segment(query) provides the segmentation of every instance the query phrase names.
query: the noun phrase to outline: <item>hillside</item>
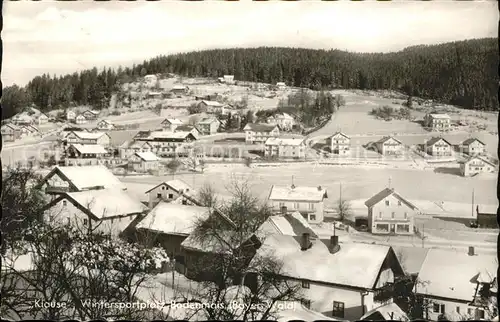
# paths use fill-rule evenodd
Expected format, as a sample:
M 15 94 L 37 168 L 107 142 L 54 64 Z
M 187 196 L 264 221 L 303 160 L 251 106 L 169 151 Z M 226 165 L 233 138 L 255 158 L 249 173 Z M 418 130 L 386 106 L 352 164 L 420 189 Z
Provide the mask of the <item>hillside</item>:
M 227 74 L 234 74 L 236 80 L 272 83 L 283 81 L 292 86 L 312 88 L 389 89 L 402 90 L 409 94 L 477 110 L 496 110 L 498 106 L 498 44 L 496 39 L 490 38 L 455 42 L 429 46 L 416 46 L 392 53 L 354 53 L 337 50 L 318 50 L 294 48 L 272 48 L 268 47 L 237 49 L 221 49 L 200 51 L 157 57 L 131 67 L 98 71 L 97 68 L 59 77 L 47 75 L 37 76 L 24 88 L 13 86 L 5 88 L 3 92 L 2 119 L 10 117 L 28 104 L 33 103 L 44 111 L 72 105 L 91 105 L 97 108 L 107 107 L 112 94 L 119 90 L 119 85 L 148 74 L 173 73 L 190 77 L 217 77 Z

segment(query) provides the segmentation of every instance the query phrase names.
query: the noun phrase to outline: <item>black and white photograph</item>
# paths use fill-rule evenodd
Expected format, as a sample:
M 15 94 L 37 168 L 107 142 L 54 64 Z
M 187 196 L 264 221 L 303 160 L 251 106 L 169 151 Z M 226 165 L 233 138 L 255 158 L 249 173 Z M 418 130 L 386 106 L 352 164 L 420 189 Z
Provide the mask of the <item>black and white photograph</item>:
M 2 218 L 0 317 L 6 320 L 124 320 L 359 321 L 498 321 L 498 210 L 499 10 L 497 1 L 314 1 L 80 1 L 3 1 L 1 122 Z

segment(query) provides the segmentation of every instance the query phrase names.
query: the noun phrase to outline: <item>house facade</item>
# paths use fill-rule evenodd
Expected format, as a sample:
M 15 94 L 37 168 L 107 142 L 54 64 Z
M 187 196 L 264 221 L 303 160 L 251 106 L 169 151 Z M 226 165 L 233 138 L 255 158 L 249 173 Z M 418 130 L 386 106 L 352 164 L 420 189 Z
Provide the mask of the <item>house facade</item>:
M 142 141 L 125 141 L 119 148 L 119 154 L 121 159 L 128 159 L 132 156 L 137 152 L 151 152 L 156 153 L 156 149 L 148 142 Z
M 198 106 L 201 111 L 205 111 L 208 113 L 215 113 L 216 109 L 217 109 L 223 106 L 224 105 L 216 101 L 213 101 L 203 100 L 198 103 Z
M 178 179 L 168 181 L 164 182 L 156 186 L 145 192 L 148 196 L 148 207 L 151 208 L 155 206 L 161 201 L 168 202 L 172 202 L 180 197 L 185 195 L 190 196 L 194 196 L 196 193 L 194 189 L 189 185 L 183 181 Z
M 451 126 L 451 119 L 449 115 L 445 114 L 433 113 L 428 113 L 424 118 L 424 125 L 425 127 L 434 131 L 449 131 Z
M 394 252 L 390 246 L 368 244 L 346 243 L 339 242 L 339 236 L 331 236 L 330 240 L 311 238 L 307 233 L 301 236 L 273 235 L 266 238 L 257 252 L 255 260 L 267 256 L 272 256 L 281 261 L 283 265 L 281 277 L 288 280 L 293 285 L 301 288 L 301 293 L 304 299 L 303 305 L 312 310 L 333 318 L 344 319 L 352 321 L 357 320 L 366 313 L 380 305 L 374 298 L 375 292 L 388 284 L 393 283 L 396 277 L 404 275 L 403 270 Z M 256 282 L 251 281 L 259 286 L 259 277 Z
M 181 120 L 173 118 L 167 118 L 161 123 L 164 129 L 170 131 L 175 131 L 177 127 L 182 125 L 184 124 Z
M 4 142 L 11 142 L 16 140 L 20 138 L 21 136 L 21 131 L 19 127 L 18 126 L 11 123 L 10 123 L 3 125 L 1 128 L 1 132 L 2 138 Z
M 425 147 L 425 152 L 429 155 L 439 157 L 448 156 L 452 156 L 452 145 L 446 140 L 440 137 L 435 137 L 426 142 Z
M 189 89 L 189 87 L 181 85 L 175 85 L 171 90 L 172 93 L 176 95 L 184 95 L 188 93 Z
M 160 166 L 160 159 L 152 152 L 137 152 L 129 158 L 129 163 L 134 171 L 139 172 L 146 172 L 151 171 L 158 170 Z
M 274 124 L 258 123 L 247 123 L 243 129 L 245 132 L 245 140 L 247 144 L 252 144 L 265 143 L 267 139 L 272 138 L 277 138 L 280 133 L 278 126 Z
M 291 130 L 296 123 L 294 117 L 287 113 L 279 113 L 274 116 L 275 123 L 279 126 L 281 130 L 285 130 L 287 131 Z
M 287 88 L 286 83 L 282 82 L 277 82 L 276 87 L 279 90 L 285 90 Z
M 299 212 L 309 223 L 318 223 L 323 222 L 324 216 L 324 199 L 328 198 L 327 191 L 320 186 L 316 187 L 298 186 L 293 185 L 289 186 L 284 186 L 272 185 L 268 199 L 271 209 L 275 212 L 285 213 L 290 212 Z
M 90 110 L 86 110 L 80 115 L 82 115 L 88 120 L 96 120 L 98 117 L 100 113 L 99 111 Z
M 83 124 L 87 123 L 87 119 L 84 115 L 80 114 L 75 117 L 75 123 L 78 124 Z
M 296 138 L 279 139 L 281 138 L 270 138 L 265 141 L 264 148 L 264 155 L 271 158 L 275 157 L 280 158 L 292 158 L 294 159 L 305 158 L 306 154 L 306 145 L 304 139 L 300 138 L 294 139 Z
M 485 147 L 486 147 L 485 143 L 484 143 L 478 139 L 474 138 L 470 138 L 461 143 L 461 152 L 466 154 L 469 155 L 480 155 L 485 153 Z
M 408 235 L 414 234 L 415 228 L 414 219 L 418 209 L 411 203 L 396 193 L 394 189 L 386 188 L 365 202 L 365 204 L 368 209 L 368 223 L 371 233 L 376 234 L 385 234 Z
M 397 156 L 403 154 L 404 150 L 404 146 L 401 141 L 400 141 L 393 137 L 384 137 L 375 143 L 377 150 L 381 155 L 386 156 Z
M 111 122 L 107 120 L 102 120 L 97 124 L 96 128 L 99 130 L 114 130 L 115 128 L 114 124 Z
M 110 136 L 106 133 L 94 133 L 79 131 L 72 131 L 65 136 L 65 141 L 69 144 L 83 144 L 81 145 L 97 144 L 105 147 L 110 145 L 110 140 L 111 140 Z
M 139 141 L 148 142 L 155 150 L 157 155 L 162 156 L 169 156 L 177 154 L 186 154 L 190 151 L 192 147 L 192 143 L 197 139 L 192 133 L 188 132 L 180 132 L 158 131 L 150 132 L 138 133 L 134 138 L 135 141 Z
M 329 145 L 331 154 L 332 153 L 341 156 L 346 156 L 350 155 L 350 149 L 351 139 L 345 134 L 341 132 L 337 132 L 331 136 L 327 139 L 327 144 Z
M 103 146 L 97 145 L 93 145 L 71 144 L 65 151 L 66 156 L 64 160 L 66 166 L 82 166 L 93 165 L 106 164 L 109 159 L 111 155 Z
M 496 296 L 498 285 L 496 274 L 498 266 L 495 255 L 476 253 L 474 247 L 469 247 L 469 251 L 462 251 L 443 249 L 429 249 L 418 276 L 418 280 L 423 281 L 416 284 L 413 291 L 424 298 L 426 304 L 424 318 L 435 321 L 443 317 L 451 321 L 478 320 L 491 320 L 499 315 L 496 309 Z
M 201 133 L 195 125 L 181 125 L 177 127 L 176 127 L 175 131 L 182 132 L 186 132 L 190 133 L 197 139 L 200 137 Z
M 71 110 L 67 110 L 66 113 L 66 120 L 68 121 L 72 121 L 74 122 L 76 118 L 76 116 L 77 116 L 75 112 Z
M 493 163 L 484 158 L 477 156 L 471 156 L 467 160 L 460 162 L 460 171 L 463 176 L 471 176 L 476 175 L 482 173 L 487 173 L 496 172 L 497 166 Z
M 197 129 L 198 128 L 202 135 L 209 135 L 216 134 L 220 126 L 220 122 L 217 118 L 213 117 L 211 118 L 205 118 L 199 121 L 196 125 Z

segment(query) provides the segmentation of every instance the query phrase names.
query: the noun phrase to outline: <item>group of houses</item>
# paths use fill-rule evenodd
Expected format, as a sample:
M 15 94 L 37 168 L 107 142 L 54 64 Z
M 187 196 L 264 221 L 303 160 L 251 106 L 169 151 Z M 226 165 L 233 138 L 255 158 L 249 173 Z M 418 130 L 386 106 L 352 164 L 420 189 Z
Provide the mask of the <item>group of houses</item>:
M 452 320 L 475 319 L 490 319 L 495 317 L 492 301 L 497 292 L 496 265 L 494 256 L 476 253 L 472 246 L 468 252 L 451 250 L 410 248 L 419 251 L 412 255 L 411 266 L 392 246 L 356 243 L 334 233 L 326 239 L 315 232 L 314 224 L 323 221 L 324 199 L 329 197 L 325 188 L 292 186 L 272 186 L 268 199 L 274 212 L 262 225 L 258 231 L 236 241 L 243 244 L 231 246 L 245 248 L 249 267 L 253 267 L 260 258 L 271 256 L 280 260 L 283 265 L 278 274 L 300 290 L 303 297 L 302 304 L 306 308 L 337 320 L 389 320 L 406 316 L 396 299 L 381 299 L 380 294 L 392 290 L 402 276 L 412 275 L 415 281 L 413 293 L 423 298 L 426 304 L 422 309 L 422 318 L 436 320 L 444 316 Z M 43 180 L 39 188 L 52 197 L 44 209 L 47 220 L 72 224 L 109 233 L 113 236 L 146 245 L 164 247 L 175 262 L 177 270 L 189 278 L 200 280 L 213 278 L 208 272 L 204 273 L 199 270 L 200 261 L 217 256 L 219 248 L 212 243 L 202 243 L 194 236 L 194 226 L 215 216 L 230 236 L 235 227 L 228 215 L 219 209 L 204 206 L 197 199 L 196 190 L 180 179 L 163 182 L 145 191 L 148 200 L 142 203 L 130 195 L 124 185 L 103 166 L 85 167 L 55 167 Z M 415 206 L 392 189 L 387 188 L 366 201 L 372 232 L 379 234 L 412 234 Z M 251 271 L 234 282 L 255 291 L 262 281 L 259 276 Z
M 35 126 L 31 124 L 23 124 L 17 125 L 13 123 L 8 123 L 1 126 L 1 132 L 2 138 L 4 142 L 12 142 L 19 139 L 26 137 L 33 136 L 37 136 L 41 134 L 39 129 Z
M 100 114 L 100 111 L 87 109 L 81 113 L 78 113 L 72 110 L 67 110 L 66 113 L 66 120 L 68 121 L 79 125 L 84 124 L 90 121 L 96 121 Z

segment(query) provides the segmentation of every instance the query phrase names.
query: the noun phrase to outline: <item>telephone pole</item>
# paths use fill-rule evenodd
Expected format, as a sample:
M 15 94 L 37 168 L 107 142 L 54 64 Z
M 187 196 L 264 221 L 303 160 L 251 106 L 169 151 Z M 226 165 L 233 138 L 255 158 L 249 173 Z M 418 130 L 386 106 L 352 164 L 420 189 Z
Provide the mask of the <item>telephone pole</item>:
M 472 191 L 472 212 L 471 214 L 473 218 L 474 216 L 474 212 L 475 196 L 475 192 L 473 188 Z

